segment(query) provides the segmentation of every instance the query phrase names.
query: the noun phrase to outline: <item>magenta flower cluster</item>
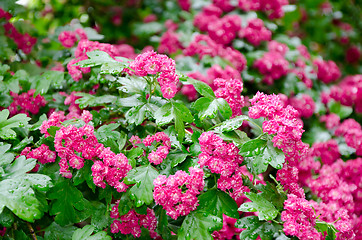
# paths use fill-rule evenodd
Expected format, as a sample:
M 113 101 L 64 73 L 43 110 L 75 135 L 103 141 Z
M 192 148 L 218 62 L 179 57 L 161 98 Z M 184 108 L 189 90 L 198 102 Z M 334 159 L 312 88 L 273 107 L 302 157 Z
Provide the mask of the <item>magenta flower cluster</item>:
M 92 160 L 99 156 L 104 149 L 103 145 L 100 143 L 98 141 L 94 134 L 94 130 L 93 126 L 85 125 L 79 128 L 73 125 L 69 125 L 67 126 L 63 126 L 56 132 L 54 140 L 54 146 L 56 151 L 61 159 L 59 163 L 60 167 L 60 174 L 67 178 L 71 178 L 72 174 L 69 169 L 69 166 L 73 168 L 79 169 L 83 168 L 85 159 Z
M 276 80 L 287 74 L 289 69 L 289 63 L 284 57 L 285 53 L 283 47 L 277 47 L 276 49 L 273 43 L 271 48 L 269 44 L 268 46 L 269 48 L 269 52 L 265 53 L 261 58 L 256 60 L 254 63 L 254 67 L 258 69 L 260 73 L 264 75 L 263 82 L 264 82 L 269 85 L 273 84 L 275 80 Z
M 232 110 L 232 117 L 238 116 L 242 114 L 242 107 L 244 107 L 244 98 L 241 94 L 241 93 L 243 89 L 243 82 L 239 79 L 232 79 L 228 80 L 220 78 L 218 78 L 214 80 L 214 86 L 219 88 L 215 90 L 215 96 L 219 98 L 223 98 L 227 101 L 230 106 Z
M 359 75 L 354 75 L 345 77 L 340 83 L 331 87 L 330 90 L 329 96 L 336 101 L 338 101 L 342 104 L 346 106 L 355 106 L 355 109 L 357 113 L 362 113 L 362 76 L 361 74 Z
M 335 132 L 336 137 L 337 136 L 343 136 L 347 145 L 352 148 L 356 149 L 356 155 L 358 156 L 362 156 L 362 128 L 360 124 L 356 121 L 353 119 L 345 119 L 342 124 L 339 125 Z
M 284 222 L 284 232 L 288 235 L 292 235 L 298 237 L 299 239 L 312 240 L 318 240 L 322 239 L 322 235 L 315 229 L 316 219 L 316 215 L 314 209 L 310 205 L 310 204 L 306 199 L 300 198 L 292 194 L 288 194 L 288 199 L 284 203 L 284 207 L 285 211 L 282 211 L 281 218 Z
M 40 128 L 40 132 L 46 137 L 50 136 L 49 132 L 48 134 L 48 129 L 52 126 L 61 127 L 62 122 L 72 119 L 82 119 L 85 123 L 89 123 L 92 119 L 92 115 L 89 111 L 85 110 L 84 109 L 81 115 L 76 114 L 73 112 L 71 112 L 65 116 L 65 113 L 62 111 L 54 112 L 49 116 L 48 120 L 43 121 L 43 122 Z
M 37 40 L 37 38 L 31 36 L 27 33 L 23 34 L 18 31 L 13 24 L 9 21 L 12 17 L 11 13 L 4 11 L 1 7 L 0 10 L 0 20 L 5 17 L 6 23 L 2 25 L 5 31 L 5 35 L 13 40 L 19 49 L 23 51 L 25 54 L 29 54 L 31 51 Z
M 161 91 L 164 97 L 169 99 L 174 97 L 177 91 L 177 85 L 179 81 L 179 77 L 176 73 L 175 66 L 175 61 L 165 55 L 159 54 L 153 51 L 148 51 L 137 56 L 135 60 L 131 62 L 129 66 L 133 71 L 129 70 L 128 73 L 132 75 L 134 74 L 138 76 L 144 77 L 148 75 L 157 75 L 157 80 L 161 87 Z
M 243 160 L 242 156 L 238 154 L 240 150 L 232 143 L 226 143 L 218 136 L 213 132 L 203 132 L 199 138 L 201 152 L 199 155 L 199 163 L 201 167 L 207 166 L 212 173 L 220 174 L 227 177 L 231 176 L 234 171 L 238 168 L 239 164 L 241 164 Z
M 171 147 L 171 142 L 169 137 L 163 132 L 157 132 L 157 133 L 153 135 L 149 135 L 143 140 L 143 144 L 147 147 L 151 146 L 153 142 L 159 143 L 162 145 L 157 147 L 156 151 L 152 150 L 149 154 L 148 156 L 148 160 L 152 163 L 156 165 L 161 164 L 162 162 L 167 156 Z M 138 139 L 134 139 L 137 141 L 138 143 Z
M 102 152 L 98 156 L 99 160 L 100 159 L 104 161 L 98 161 L 100 160 L 95 161 L 91 168 L 94 184 L 99 187 L 103 188 L 107 187 L 105 181 L 111 186 L 117 189 L 118 192 L 125 192 L 128 187 L 124 182 L 120 182 L 127 174 L 132 168 L 127 159 L 125 155 L 121 153 L 117 154 L 113 153 L 109 148 L 104 148 Z
M 88 39 L 87 35 L 83 29 L 79 28 L 74 31 L 64 31 L 59 34 L 58 39 L 63 46 L 67 48 L 69 48 L 73 47 L 75 43 L 79 40 L 86 40 Z M 77 37 L 78 34 L 78 39 Z
M 313 62 L 316 67 L 317 67 L 317 75 L 318 79 L 327 84 L 335 81 L 341 77 L 341 73 L 338 67 L 335 62 L 331 61 L 332 60 L 326 61 L 320 60 L 316 60 Z
M 180 216 L 184 216 L 188 214 L 192 211 L 196 209 L 198 205 L 198 201 L 197 196 L 203 189 L 205 184 L 203 179 L 204 175 L 203 170 L 198 168 L 190 167 L 189 170 L 190 175 L 184 171 L 180 170 L 175 173 L 175 175 L 166 176 L 164 175 L 159 175 L 153 182 L 155 186 L 153 196 L 156 204 L 160 205 L 166 210 L 166 214 L 170 216 L 171 218 L 176 219 Z
M 239 31 L 239 36 L 240 38 L 244 38 L 250 43 L 255 46 L 259 46 L 262 41 L 269 41 L 271 40 L 272 32 L 269 30 L 264 26 L 264 22 L 260 19 L 258 18 L 254 18 L 256 19 L 250 19 L 247 26 Z
M 20 113 L 24 113 L 28 115 L 29 117 L 29 113 L 34 114 L 38 114 L 40 109 L 40 108 L 45 106 L 47 102 L 44 97 L 39 94 L 34 97 L 35 89 L 30 89 L 29 91 L 21 93 L 20 95 L 11 91 L 10 94 L 13 98 L 12 102 L 8 108 L 10 115 L 15 115 Z
M 115 205 L 112 208 L 110 215 L 114 220 L 110 227 L 112 233 L 117 233 L 119 232 L 123 234 L 132 234 L 136 238 L 140 237 L 142 232 L 141 227 L 143 227 L 149 230 L 151 238 L 157 237 L 159 235 L 154 231 L 157 226 L 157 220 L 155 214 L 153 210 L 147 207 L 147 215 L 138 214 L 133 208 L 128 213 L 124 215 L 120 215 L 118 210 L 119 206 L 119 200 L 117 200 Z

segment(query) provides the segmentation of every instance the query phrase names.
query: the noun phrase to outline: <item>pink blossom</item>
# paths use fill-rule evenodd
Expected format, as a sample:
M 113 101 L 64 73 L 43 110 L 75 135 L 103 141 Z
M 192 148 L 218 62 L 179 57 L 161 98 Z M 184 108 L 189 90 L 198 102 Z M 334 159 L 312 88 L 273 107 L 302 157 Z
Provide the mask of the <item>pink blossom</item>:
M 69 48 L 73 47 L 75 43 L 77 40 L 76 34 L 74 32 L 70 31 L 64 31 L 59 34 L 58 39 L 64 47 Z
M 155 186 L 153 196 L 156 203 L 160 205 L 166 210 L 166 214 L 170 216 L 171 218 L 176 219 L 180 216 L 184 216 L 188 214 L 192 211 L 196 209 L 198 205 L 198 201 L 197 196 L 203 190 L 204 186 L 204 182 L 203 178 L 204 174 L 202 169 L 191 167 L 189 169 L 190 174 L 180 170 L 175 173 L 175 175 L 171 175 L 167 177 L 163 175 L 158 176 L 154 181 Z
M 271 31 L 264 27 L 264 24 L 262 20 L 258 18 L 254 19 L 252 19 L 248 21 L 248 23 L 247 27 L 240 30 L 239 35 L 240 38 L 246 38 L 246 40 L 250 43 L 255 46 L 259 46 L 262 40 L 263 41 L 270 41 L 272 35 Z

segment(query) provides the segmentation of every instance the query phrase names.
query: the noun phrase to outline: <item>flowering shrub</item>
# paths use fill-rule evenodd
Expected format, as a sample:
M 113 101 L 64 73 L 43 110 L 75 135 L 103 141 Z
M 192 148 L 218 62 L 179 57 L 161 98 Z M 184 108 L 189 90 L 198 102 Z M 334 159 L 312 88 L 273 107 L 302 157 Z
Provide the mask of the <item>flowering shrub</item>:
M 360 69 L 359 21 L 354 19 L 357 7 L 351 2 L 267 0 L 157 1 L 122 1 L 116 5 L 92 0 L 78 3 L 66 1 L 36 2 L 23 7 L 10 0 L 0 4 L 0 125 L 0 237 L 6 239 L 254 239 L 362 239 L 362 77 Z

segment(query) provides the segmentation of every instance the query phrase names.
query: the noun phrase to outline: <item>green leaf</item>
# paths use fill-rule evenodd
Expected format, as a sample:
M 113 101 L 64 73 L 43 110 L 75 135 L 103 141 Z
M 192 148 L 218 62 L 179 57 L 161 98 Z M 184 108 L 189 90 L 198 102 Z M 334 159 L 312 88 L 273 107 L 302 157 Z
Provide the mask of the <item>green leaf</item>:
M 112 75 L 121 73 L 125 67 L 127 65 L 123 62 L 107 62 L 102 64 L 100 73 L 103 74 L 112 74 Z
M 256 188 L 261 191 L 260 195 L 264 198 L 270 202 L 280 211 L 282 211 L 284 206 L 284 202 L 287 198 L 286 194 L 283 192 L 278 192 L 277 188 L 269 182 L 266 181 L 266 185 L 260 184 L 257 185 Z
M 131 199 L 135 200 L 136 204 L 136 208 L 144 204 L 148 205 L 153 202 L 153 188 L 154 190 L 153 180 L 159 175 L 157 171 L 150 165 L 146 166 L 142 166 L 135 168 L 128 172 L 127 176 L 125 179 L 125 184 L 136 184 L 130 188 Z
M 272 220 L 278 215 L 278 211 L 272 203 L 264 198 L 261 194 L 257 194 L 252 192 L 245 192 L 244 194 L 253 202 L 248 202 L 244 203 L 240 206 L 238 210 L 240 211 L 249 212 L 258 212 L 258 216 L 259 220 Z
M 201 81 L 197 80 L 191 78 L 186 76 L 183 76 L 179 78 L 183 83 L 184 84 L 192 84 L 198 93 L 199 93 L 203 96 L 212 99 L 216 98 L 215 97 L 214 91 L 212 89 L 209 85 Z
M 185 130 L 184 123 L 181 116 L 177 115 L 175 115 L 175 129 L 177 133 L 177 138 L 179 142 L 182 142 L 185 136 Z
M 199 201 L 199 205 L 198 210 L 201 210 L 218 217 L 221 219 L 223 218 L 223 214 L 227 215 L 230 217 L 234 218 L 238 218 L 239 217 L 237 204 L 236 203 L 229 195 L 222 191 L 216 189 L 212 189 L 202 194 L 198 197 Z
M 146 116 L 146 113 L 153 115 L 153 113 L 157 111 L 159 107 L 154 104 L 150 103 L 145 103 L 147 104 L 137 106 L 132 108 L 126 112 L 125 117 L 128 123 L 133 124 L 140 125 L 144 120 Z
M 132 76 L 132 77 L 125 78 L 127 77 L 121 77 L 117 78 L 117 82 L 121 84 L 122 86 L 118 88 L 121 91 L 127 93 L 137 93 L 143 95 L 145 90 L 147 87 L 147 81 L 140 77 Z
M 78 228 L 74 226 L 67 226 L 63 227 L 59 225 L 55 222 L 53 222 L 46 228 L 45 232 L 44 237 L 45 240 L 50 240 L 71 239 L 75 230 L 79 229 Z
M 254 139 L 246 142 L 241 146 L 239 154 L 240 154 L 245 157 L 250 157 L 259 155 L 265 147 L 267 142 L 266 140 L 260 139 Z
M 260 236 L 262 240 L 270 240 L 274 239 L 274 234 L 281 230 L 281 226 L 275 225 L 271 223 L 267 222 L 263 222 L 259 221 L 257 216 L 249 216 L 238 220 L 235 224 L 235 227 L 240 228 L 248 228 L 246 229 L 240 233 L 240 239 L 247 240 L 254 240 L 259 236 Z
M 31 88 L 35 89 L 34 96 L 39 95 L 39 94 L 43 95 L 47 93 L 51 84 L 52 84 L 56 87 L 60 87 L 64 79 L 64 72 L 58 71 L 46 71 L 40 76 L 36 77 L 34 82 L 32 84 Z
M 11 145 L 9 144 L 3 144 L 5 145 L 0 145 L 0 166 L 5 166 L 9 164 L 13 161 L 14 157 L 14 154 L 7 152 L 10 149 Z
M 15 139 L 16 137 L 16 132 L 11 128 L 19 127 L 23 127 L 29 123 L 30 118 L 25 115 L 27 114 L 18 114 L 8 119 L 7 119 L 9 115 L 9 110 L 5 109 L 0 112 L 0 138 L 5 139 Z
M 22 176 L 15 179 L 7 179 L 0 181 L 0 213 L 5 205 L 8 208 L 16 215 L 20 218 L 26 221 L 30 222 L 34 222 L 34 220 L 39 219 L 43 216 L 43 212 L 41 209 L 41 203 L 36 197 L 33 187 L 37 187 L 42 186 L 45 190 L 50 184 L 50 179 L 48 176 L 36 174 L 42 176 L 42 180 L 38 179 L 32 179 L 32 174 L 25 174 L 26 177 Z
M 81 192 L 71 184 L 69 180 L 64 180 L 57 183 L 48 193 L 48 198 L 53 200 L 51 204 L 50 215 L 55 215 L 55 221 L 62 226 L 75 223 L 79 223 L 89 217 L 91 213 L 88 209 L 89 202 L 83 197 Z
M 20 156 L 10 165 L 8 165 L 5 169 L 6 174 L 5 174 L 1 177 L 6 178 L 15 178 L 24 174 L 30 171 L 35 167 L 36 163 L 36 159 L 31 158 L 27 159 L 26 158 L 25 156 Z
M 341 105 L 341 103 L 339 102 L 334 101 L 330 101 L 328 104 L 329 109 L 331 113 L 335 113 L 336 114 L 342 119 L 347 118 L 353 112 L 353 108 L 351 107 Z
M 112 103 L 116 102 L 118 98 L 115 96 L 111 95 L 107 95 L 97 96 L 81 92 L 74 95 L 82 97 L 78 99 L 74 102 L 77 104 L 79 104 L 79 106 L 81 109 L 85 108 L 89 106 L 91 107 L 98 106 L 102 106 L 108 103 Z
M 85 240 L 83 239 L 92 240 L 110 240 L 113 239 L 109 236 L 108 236 L 106 232 L 102 231 L 98 232 L 95 234 L 91 236 L 95 229 L 94 226 L 90 225 L 86 225 L 81 229 L 77 229 L 74 233 L 72 237 L 72 240 Z
M 193 118 L 194 119 L 190 111 L 184 104 L 176 102 L 172 102 L 172 104 L 174 108 L 174 114 L 177 116 L 181 116 L 182 120 L 189 123 L 193 122 Z
M 141 95 L 139 94 L 134 94 L 134 95 L 124 98 L 118 98 L 117 101 L 117 105 L 124 107 L 133 107 L 141 105 L 147 103 L 141 100 L 140 99 Z
M 169 123 L 174 119 L 173 106 L 171 103 L 168 103 L 164 105 L 155 112 L 154 117 L 158 126 L 161 126 Z
M 223 122 L 222 123 L 222 124 L 218 126 L 213 130 L 216 132 L 229 132 L 239 128 L 243 123 L 244 121 L 249 119 L 249 117 L 245 115 L 239 115 L 241 116 L 237 116 L 234 118 L 230 119 Z
M 336 238 L 336 233 L 338 233 L 339 232 L 332 223 L 328 223 L 323 221 L 318 221 L 320 220 L 316 221 L 316 229 L 324 235 L 326 240 L 335 240 Z
M 264 161 L 268 162 L 271 166 L 277 169 L 281 169 L 283 166 L 284 161 L 285 163 L 285 155 L 282 150 L 279 149 L 273 146 L 273 142 L 269 140 L 267 143 L 267 146 L 264 151 L 262 156 L 263 156 Z
M 173 168 L 177 166 L 179 164 L 183 162 L 189 154 L 183 153 L 182 151 L 179 151 L 175 152 L 171 152 L 167 155 L 167 159 L 170 159 L 171 163 L 171 167 Z
M 193 108 L 200 113 L 198 115 L 201 121 L 207 117 L 211 118 L 211 119 L 216 117 L 219 110 L 224 119 L 229 119 L 232 114 L 232 112 L 230 107 L 228 103 L 222 98 L 212 99 L 204 97 L 200 98 L 194 102 L 193 107 Z
M 99 66 L 100 65 L 111 62 L 117 62 L 117 61 L 110 57 L 108 53 L 98 50 L 94 50 L 96 51 L 88 52 L 86 53 L 89 58 L 89 59 L 84 60 L 77 63 L 73 64 L 74 66 L 89 67 Z
M 108 212 L 106 207 L 103 203 L 99 202 L 93 202 L 91 203 L 93 208 L 91 219 L 91 225 L 93 225 L 94 226 L 96 230 L 100 231 L 110 225 L 111 219 Z
M 15 219 L 14 215 L 8 208 L 4 208 L 4 209 L 0 214 L 0 225 L 5 227 L 10 228 L 13 224 Z
M 221 229 L 222 225 L 222 220 L 218 217 L 202 211 L 193 211 L 187 215 L 182 224 L 178 232 L 178 238 L 179 240 L 183 239 L 188 240 L 198 239 L 207 240 L 213 240 L 211 234 L 213 231 Z

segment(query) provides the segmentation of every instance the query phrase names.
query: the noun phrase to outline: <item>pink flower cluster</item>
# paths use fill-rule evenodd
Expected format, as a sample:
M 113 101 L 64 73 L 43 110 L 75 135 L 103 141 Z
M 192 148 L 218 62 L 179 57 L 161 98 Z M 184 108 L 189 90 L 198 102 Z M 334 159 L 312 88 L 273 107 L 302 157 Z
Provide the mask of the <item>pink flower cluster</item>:
M 147 215 L 138 214 L 133 208 L 126 214 L 120 216 L 118 210 L 119 204 L 119 200 L 117 200 L 115 205 L 113 206 L 110 214 L 111 218 L 115 219 L 110 227 L 112 233 L 117 233 L 119 232 L 123 234 L 132 234 L 136 238 L 140 238 L 142 230 L 141 229 L 142 226 L 149 230 L 152 238 L 154 238 L 158 234 L 154 231 L 157 226 L 157 220 L 155 214 L 153 210 L 147 207 Z
M 314 143 L 311 149 L 312 153 L 312 155 L 316 157 L 320 157 L 320 158 L 323 163 L 323 164 L 327 164 L 329 165 L 336 161 L 336 160 L 340 158 L 340 154 L 338 148 L 338 144 L 336 140 L 332 139 L 331 139 L 326 142 L 316 143 Z
M 336 137 L 337 136 L 343 136 L 347 145 L 352 148 L 356 149 L 356 155 L 358 156 L 362 156 L 362 128 L 360 124 L 356 121 L 353 119 L 345 119 L 342 124 L 339 125 L 335 132 Z
M 127 71 L 132 74 L 143 77 L 149 75 L 147 74 L 153 75 L 157 74 L 157 80 L 161 87 L 161 91 L 164 97 L 169 99 L 174 97 L 177 91 L 177 85 L 179 81 L 179 78 L 175 71 L 175 61 L 165 55 L 159 54 L 153 51 L 148 51 L 141 54 L 136 57 L 135 61 L 131 62 L 129 66 L 135 72 Z
M 279 48 L 277 52 L 274 48 L 270 48 L 268 52 L 264 54 L 261 58 L 256 60 L 254 63 L 254 67 L 258 69 L 260 73 L 264 75 L 263 81 L 267 84 L 269 85 L 273 84 L 275 80 L 280 78 L 288 73 L 289 67 L 289 63 L 284 57 L 284 56 L 279 50 Z
M 118 49 L 114 46 L 110 44 L 100 43 L 96 41 L 90 41 L 86 39 L 84 39 L 79 41 L 78 45 L 75 51 L 75 58 L 70 61 L 67 65 L 67 68 L 69 73 L 75 81 L 79 81 L 82 77 L 84 72 L 85 73 L 89 73 L 92 69 L 89 67 L 85 67 L 83 68 L 79 66 L 74 66 L 73 64 L 80 62 L 80 61 L 88 59 L 88 57 L 85 53 L 97 50 L 103 51 L 110 55 L 113 58 L 120 55 Z
M 175 31 L 171 30 L 167 30 L 161 37 L 158 49 L 158 52 L 163 53 L 172 54 L 183 48 L 183 47 L 180 41 L 179 42 L 179 37 L 177 33 Z
M 50 150 L 48 146 L 44 144 L 43 144 L 39 147 L 31 150 L 31 148 L 29 147 L 24 148 L 21 153 L 20 155 L 23 155 L 27 157 L 25 158 L 33 158 L 37 160 L 42 164 L 51 163 L 51 162 L 55 162 L 56 157 L 56 153 L 55 152 Z
M 181 170 L 176 172 L 175 175 L 170 175 L 168 178 L 164 175 L 159 175 L 153 182 L 155 186 L 153 196 L 156 203 L 160 205 L 166 210 L 166 214 L 172 218 L 176 220 L 180 216 L 184 216 L 188 214 L 192 211 L 196 209 L 198 205 L 198 201 L 197 196 L 203 190 L 204 186 L 204 179 L 203 181 L 204 174 L 203 170 L 198 168 L 190 167 L 189 170 L 190 175 Z
M 8 21 L 12 18 L 12 15 L 9 13 L 0 8 L 0 19 L 5 18 L 6 22 L 3 26 L 5 31 L 5 35 L 13 40 L 19 49 L 23 51 L 25 54 L 29 54 L 31 51 L 37 40 L 37 38 L 33 37 L 31 37 L 28 33 L 22 34 L 17 30 L 13 24 Z
M 308 151 L 308 146 L 301 141 L 302 132 L 304 132 L 302 122 L 297 118 L 299 114 L 293 107 L 289 105 L 285 108 L 279 96 L 275 95 L 266 95 L 263 93 L 258 92 L 250 101 L 252 105 L 249 109 L 249 117 L 256 119 L 262 117 L 269 119 L 263 122 L 263 131 L 269 134 L 276 134 L 273 139 L 274 146 L 282 150 L 286 156 L 286 162 L 284 165 L 284 169 L 278 170 L 277 178 L 282 184 L 287 189 L 292 193 L 300 197 L 304 197 L 304 191 L 298 185 L 298 169 L 295 167 L 303 163 L 303 159 Z M 293 177 L 289 175 L 293 172 Z
M 255 46 L 259 46 L 262 41 L 269 41 L 271 40 L 272 32 L 269 30 L 264 26 L 264 22 L 260 19 L 258 18 L 254 18 L 256 19 L 250 19 L 247 26 L 239 31 L 239 36 L 240 38 L 244 38 L 250 43 Z
M 362 158 L 358 158 L 353 160 L 344 161 L 340 159 L 330 165 L 324 165 L 321 169 L 318 178 L 312 179 L 308 185 L 314 193 L 324 201 L 318 204 L 311 202 L 317 211 L 318 214 L 321 214 L 321 219 L 328 222 L 333 222 L 339 218 L 341 218 L 334 225 L 340 232 L 337 239 L 354 239 L 355 236 L 362 236 L 357 233 L 361 233 L 362 213 L 362 187 L 361 189 L 362 177 L 358 170 L 362 168 Z
M 196 35 L 192 42 L 183 50 L 184 56 L 191 56 L 198 55 L 201 60 L 205 55 L 209 55 L 213 57 L 215 56 L 219 56 L 227 60 L 232 64 L 234 68 L 240 72 L 245 68 L 246 64 L 246 60 L 244 56 L 238 51 L 230 47 L 225 47 L 221 44 L 219 44 L 214 41 L 207 35 L 203 35 L 199 34 L 200 35 Z
M 340 121 L 340 117 L 336 114 L 332 113 L 330 114 L 321 116 L 320 119 L 321 122 L 325 122 L 326 128 L 330 130 L 333 129 L 335 129 L 338 125 L 339 127 Z
M 250 200 L 245 196 L 244 192 L 250 192 L 249 188 L 243 184 L 243 177 L 247 176 L 251 182 L 253 178 L 253 177 L 251 173 L 247 170 L 246 166 L 239 166 L 235 168 L 234 173 L 230 176 L 221 175 L 217 182 L 217 186 L 220 190 L 224 191 L 230 195 L 236 202 L 238 206 L 239 206 L 246 201 Z M 260 178 L 256 180 L 256 184 L 260 184 L 258 183 L 264 184 L 263 176 L 261 174 L 257 177 Z
M 307 200 L 298 197 L 293 194 L 288 194 L 288 199 L 284 203 L 284 210 L 281 215 L 282 222 L 284 221 L 283 227 L 284 232 L 288 235 L 292 235 L 298 237 L 299 239 L 312 240 L 318 240 L 322 239 L 322 235 L 315 229 L 316 219 L 316 215 L 314 209 L 312 208 Z
M 77 40 L 78 40 L 77 36 L 78 34 L 79 40 L 86 40 L 88 39 L 87 35 L 83 29 L 79 28 L 80 29 L 76 29 L 73 33 L 73 31 L 64 31 L 59 34 L 58 39 L 64 47 L 69 48 L 73 47 Z
M 218 98 L 222 98 L 226 100 L 230 106 L 232 110 L 232 117 L 234 117 L 238 116 L 242 114 L 242 107 L 244 107 L 244 97 L 240 95 L 243 89 L 243 83 L 242 81 L 238 79 L 233 79 L 227 80 L 220 78 L 218 78 L 214 80 L 214 86 L 219 88 L 215 91 L 215 96 Z
M 117 154 L 113 153 L 109 148 L 105 148 L 98 156 L 98 158 L 104 161 L 95 161 L 91 169 L 92 171 L 93 180 L 96 186 L 103 188 L 107 187 L 104 181 L 105 181 L 111 186 L 117 189 L 118 192 L 125 192 L 128 187 L 125 183 L 121 182 L 123 179 L 132 168 L 127 159 L 125 155 L 121 153 Z
M 10 95 L 14 98 L 12 102 L 8 108 L 10 115 L 14 115 L 20 113 L 24 113 L 28 115 L 29 117 L 29 112 L 32 114 L 38 114 L 40 108 L 45 106 L 47 102 L 46 101 L 44 97 L 40 95 L 39 94 L 34 97 L 35 89 L 31 89 L 27 92 L 25 92 L 19 95 L 17 93 L 11 92 L 10 91 Z
M 191 6 L 190 0 L 178 0 L 178 4 L 180 5 L 181 9 L 185 11 L 189 11 Z
M 283 6 L 289 4 L 288 0 L 238 0 L 238 4 L 240 8 L 244 11 L 262 11 L 267 13 L 270 20 L 271 19 L 280 18 L 284 16 Z
M 217 6 L 213 4 L 212 4 L 205 6 L 202 10 L 202 11 L 195 15 L 193 24 L 202 31 L 206 32 L 208 29 L 209 24 L 215 22 L 220 18 L 222 14 L 222 10 Z
M 85 110 L 84 109 L 81 115 L 79 115 L 71 114 L 71 113 L 66 116 L 65 115 L 63 111 L 54 112 L 50 115 L 48 120 L 44 121 L 40 127 L 40 132 L 46 137 L 50 136 L 48 132 L 46 131 L 52 126 L 62 127 L 61 126 L 62 122 L 75 118 L 82 119 L 85 123 L 89 123 L 92 119 L 93 116 L 92 115 L 89 111 Z
M 69 125 L 65 127 L 63 126 L 55 133 L 54 146 L 56 151 L 61 159 L 59 163 L 60 167 L 60 174 L 67 178 L 71 178 L 72 174 L 69 169 L 69 165 L 73 168 L 80 169 L 84 166 L 84 159 L 94 160 L 98 156 L 99 156 L 104 149 L 103 145 L 100 143 L 98 141 L 94 134 L 94 130 L 93 126 L 87 125 L 78 128 L 73 125 Z
M 357 113 L 362 113 L 362 75 L 354 75 L 352 76 L 348 76 L 343 79 L 338 85 L 334 85 L 330 88 L 330 92 L 329 96 L 333 99 L 337 101 L 342 102 L 340 103 L 347 106 L 351 106 L 355 105 L 355 109 Z
M 315 209 L 316 213 L 319 217 L 320 220 L 333 224 L 339 232 L 336 234 L 337 238 L 335 239 L 340 240 L 345 239 L 352 240 L 356 239 L 356 235 L 353 229 L 353 222 L 348 213 L 348 211 L 343 208 L 340 208 L 337 204 L 331 203 L 326 204 L 322 202 L 318 203 L 310 199 L 311 206 Z
M 199 139 L 201 150 L 198 163 L 199 163 L 201 167 L 207 166 L 213 174 L 214 173 L 220 174 L 223 176 L 230 177 L 237 167 L 242 163 L 243 159 L 241 155 L 239 155 L 239 149 L 232 143 L 227 143 L 223 141 L 220 137 L 213 133 L 212 131 L 202 133 Z
M 240 30 L 241 26 L 241 20 L 239 16 L 235 15 L 227 15 L 213 22 L 209 22 L 208 29 L 208 33 L 211 39 L 215 41 L 216 43 L 226 45 L 230 44 L 232 40 L 234 40 L 238 31 Z
M 161 164 L 164 159 L 166 158 L 168 153 L 171 148 L 171 142 L 169 137 L 163 132 L 158 132 L 154 135 L 149 135 L 143 140 L 143 144 L 148 147 L 151 146 L 153 142 L 160 143 L 162 142 L 161 146 L 157 147 L 156 151 L 152 150 L 152 151 L 148 156 L 149 161 L 154 164 L 156 165 Z
M 311 117 L 314 113 L 315 109 L 316 108 L 315 103 L 311 96 L 307 94 L 302 94 L 302 95 L 290 98 L 289 100 L 289 104 L 297 110 L 299 114 L 299 117 L 307 118 Z
M 313 62 L 317 69 L 318 69 L 317 74 L 318 79 L 327 84 L 335 81 L 339 78 L 341 77 L 341 73 L 338 67 L 335 62 L 331 61 L 316 60 Z

